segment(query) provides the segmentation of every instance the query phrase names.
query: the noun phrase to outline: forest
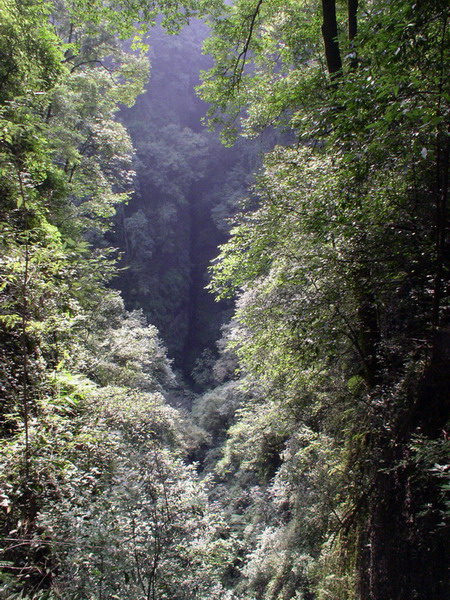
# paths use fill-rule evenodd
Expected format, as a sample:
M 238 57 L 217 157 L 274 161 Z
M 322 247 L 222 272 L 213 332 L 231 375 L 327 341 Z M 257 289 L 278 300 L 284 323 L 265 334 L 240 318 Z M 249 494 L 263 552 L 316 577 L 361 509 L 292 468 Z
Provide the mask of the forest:
M 450 596 L 450 8 L 447 0 L 0 0 L 0 600 L 448 600 Z

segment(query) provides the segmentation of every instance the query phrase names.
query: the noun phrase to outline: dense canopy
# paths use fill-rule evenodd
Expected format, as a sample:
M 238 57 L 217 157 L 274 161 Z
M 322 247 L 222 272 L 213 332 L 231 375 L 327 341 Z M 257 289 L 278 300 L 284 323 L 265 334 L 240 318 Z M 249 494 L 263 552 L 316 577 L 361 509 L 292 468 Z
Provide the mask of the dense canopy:
M 450 12 L 447 0 L 179 0 L 47 0 L 0 0 L 0 600 L 447 600 L 450 593 L 450 277 L 449 184 L 450 158 Z

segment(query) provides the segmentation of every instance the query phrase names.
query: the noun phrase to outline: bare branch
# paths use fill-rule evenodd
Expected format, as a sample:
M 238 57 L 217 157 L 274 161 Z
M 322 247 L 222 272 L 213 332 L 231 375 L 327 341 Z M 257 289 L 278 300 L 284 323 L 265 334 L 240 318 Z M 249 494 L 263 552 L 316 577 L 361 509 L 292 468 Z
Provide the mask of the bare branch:
M 233 72 L 232 83 L 238 87 L 239 87 L 242 77 L 244 69 L 246 64 L 247 58 L 248 53 L 256 24 L 256 20 L 259 14 L 263 1 L 264 0 L 259 0 L 254 11 L 247 19 L 250 19 L 250 24 L 249 28 L 244 44 L 243 48 L 236 60 Z

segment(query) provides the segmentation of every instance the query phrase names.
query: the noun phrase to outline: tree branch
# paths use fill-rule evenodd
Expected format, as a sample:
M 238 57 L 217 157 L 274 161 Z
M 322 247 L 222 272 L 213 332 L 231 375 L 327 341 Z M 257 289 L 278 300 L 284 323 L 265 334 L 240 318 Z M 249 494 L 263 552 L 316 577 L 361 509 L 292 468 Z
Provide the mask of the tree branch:
M 239 87 L 243 72 L 245 67 L 247 56 L 252 38 L 257 18 L 259 14 L 261 6 L 262 6 L 263 0 L 259 0 L 254 11 L 248 18 L 250 18 L 250 25 L 244 44 L 243 48 L 236 60 L 233 72 L 232 83 L 233 81 L 233 86 Z

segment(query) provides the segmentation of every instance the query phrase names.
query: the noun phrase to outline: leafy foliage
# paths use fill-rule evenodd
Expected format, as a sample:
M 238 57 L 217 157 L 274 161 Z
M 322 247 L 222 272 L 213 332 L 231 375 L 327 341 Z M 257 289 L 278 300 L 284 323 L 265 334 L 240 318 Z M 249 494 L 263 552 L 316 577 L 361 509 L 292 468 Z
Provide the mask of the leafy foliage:
M 1 136 L 2 203 L 0 207 L 1 229 L 1 369 L 2 381 L 0 476 L 1 596 L 7 598 L 53 598 L 157 597 L 179 597 L 178 581 L 188 563 L 192 566 L 184 597 L 222 598 L 225 594 L 221 581 L 230 548 L 220 536 L 222 520 L 209 510 L 205 486 L 184 459 L 195 445 L 187 419 L 166 404 L 162 392 L 174 386 L 174 376 L 155 327 L 148 325 L 141 312 L 125 313 L 120 297 L 105 287 L 114 272 L 114 264 L 103 235 L 115 213 L 115 206 L 127 197 L 133 174 L 131 168 L 132 145 L 124 127 L 115 120 L 119 102 L 131 104 L 145 81 L 147 60 L 126 52 L 112 33 L 126 33 L 137 13 L 128 11 L 122 25 L 106 6 L 101 20 L 85 20 L 98 5 L 87 7 L 75 17 L 68 5 L 3 2 L 0 40 L 2 57 Z
M 371 3 L 354 12 L 357 5 L 307 1 L 167 2 L 10 2 L 0 4 L 1 317 L 0 524 L 2 551 L 0 594 L 8 599 L 155 598 L 275 600 L 418 598 L 434 600 L 448 596 L 448 581 L 442 563 L 448 564 L 449 233 L 448 218 L 450 96 L 444 70 L 449 61 L 448 7 L 444 1 Z M 269 127 L 288 127 L 285 143 L 267 153 L 252 192 L 213 268 L 211 286 L 220 297 L 238 296 L 236 312 L 216 355 L 204 353 L 194 372 L 199 390 L 210 387 L 194 402 L 195 427 L 185 413 L 168 405 L 179 389 L 155 327 L 137 309 L 127 313 L 119 296 L 106 287 L 116 268 L 104 233 L 131 189 L 133 148 L 125 128 L 115 119 L 120 103 L 130 106 L 146 82 L 142 19 L 153 23 L 159 11 L 172 32 L 205 8 L 214 32 L 206 44 L 215 61 L 202 86 L 202 96 L 212 103 L 212 121 L 225 124 L 224 136 L 230 141 L 240 128 L 250 137 Z M 255 153 L 229 159 L 234 182 L 219 176 L 214 187 L 199 180 L 228 158 L 191 124 L 200 106 L 191 100 L 188 119 L 169 125 L 147 101 L 127 113 L 136 143 L 139 193 L 117 219 L 130 270 L 119 281 L 132 283 L 128 304 L 145 297 L 144 311 L 167 325 L 175 311 L 180 317 L 171 331 L 185 360 L 202 304 L 188 280 L 203 281 L 197 261 L 206 242 L 199 229 L 227 232 L 226 216 L 234 212 Z M 186 75 L 173 83 L 172 96 L 188 86 Z M 156 117 L 145 129 L 138 110 Z M 180 45 L 171 47 L 185 61 Z
M 233 344 L 244 368 L 265 385 L 269 398 L 251 429 L 246 422 L 256 409 L 247 407 L 231 430 L 227 459 L 247 468 L 257 464 L 258 437 L 269 428 L 277 438 L 274 411 L 288 447 L 294 435 L 282 421 L 287 408 L 294 409 L 298 429 L 305 425 L 335 450 L 325 476 L 338 482 L 324 504 L 326 517 L 312 547 L 308 548 L 309 564 L 297 585 L 308 595 L 315 589 L 319 597 L 377 598 L 387 593 L 394 597 L 400 589 L 426 598 L 446 594 L 441 570 L 430 565 L 442 561 L 446 535 L 437 525 L 444 506 L 436 471 L 425 472 L 409 444 L 426 430 L 422 448 L 442 447 L 448 420 L 445 346 L 448 327 L 448 212 L 448 134 L 441 125 L 448 117 L 448 96 L 442 72 L 448 62 L 448 11 L 443 4 L 394 3 L 388 13 L 374 2 L 360 15 L 358 36 L 345 42 L 342 29 L 339 43 L 353 51 L 339 73 L 326 74 L 316 20 L 310 29 L 297 27 L 284 19 L 289 3 L 240 3 L 226 8 L 223 17 L 214 20 L 215 35 L 209 44 L 217 62 L 203 83 L 203 96 L 211 101 L 217 118 L 232 127 L 244 107 L 248 112 L 242 126 L 249 134 L 273 122 L 289 124 L 298 136 L 299 145 L 270 152 L 255 187 L 260 201 L 255 210 L 241 213 L 213 271 L 213 287 L 220 296 L 237 293 L 237 335 Z M 270 547 L 277 547 L 278 532 L 271 522 L 248 571 L 261 597 L 294 597 L 294 590 L 282 592 L 283 579 L 270 572 L 276 562 Z M 306 3 L 294 8 L 300 20 L 318 6 Z M 276 473 L 285 473 L 281 447 L 277 451 Z M 413 575 L 427 563 L 427 585 Z M 401 556 L 404 539 L 409 539 L 415 550 Z M 314 502 L 315 511 L 327 496 L 325 489 Z M 293 562 L 300 566 L 304 552 Z M 421 508 L 428 502 L 427 518 Z M 339 8 L 336 22 L 343 23 Z

